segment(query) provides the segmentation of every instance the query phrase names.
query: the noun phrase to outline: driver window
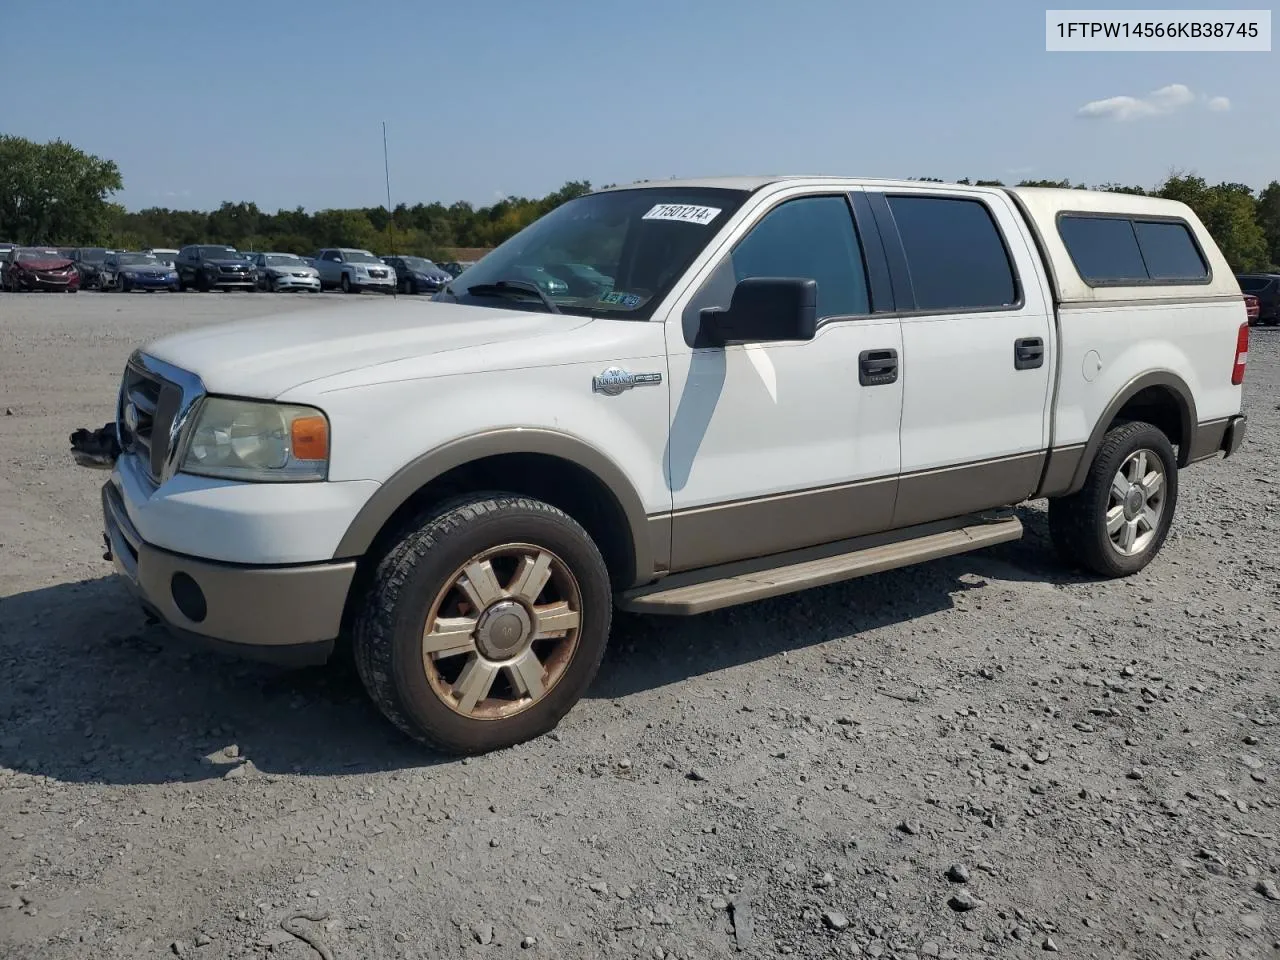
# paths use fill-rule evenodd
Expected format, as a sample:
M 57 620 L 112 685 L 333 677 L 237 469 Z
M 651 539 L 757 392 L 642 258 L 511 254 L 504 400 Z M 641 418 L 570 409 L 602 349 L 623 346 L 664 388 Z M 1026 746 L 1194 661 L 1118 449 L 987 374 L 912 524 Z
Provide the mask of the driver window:
M 785 201 L 766 213 L 720 264 L 690 303 L 682 318 L 686 341 L 694 344 L 701 310 L 708 307 L 728 308 L 736 283 L 751 277 L 800 278 L 817 280 L 818 318 L 867 315 L 871 312 L 869 293 L 862 253 L 848 202 L 844 196 L 812 196 Z

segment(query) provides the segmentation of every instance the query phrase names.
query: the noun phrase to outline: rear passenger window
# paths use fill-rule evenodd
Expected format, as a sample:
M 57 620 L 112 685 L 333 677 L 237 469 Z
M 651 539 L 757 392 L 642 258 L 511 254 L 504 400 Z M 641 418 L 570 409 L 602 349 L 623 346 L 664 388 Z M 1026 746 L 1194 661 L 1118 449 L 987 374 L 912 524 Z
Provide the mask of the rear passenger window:
M 904 247 L 917 309 L 923 311 L 1002 309 L 1018 302 L 1018 288 L 1008 254 L 998 229 L 986 205 L 980 201 L 958 198 L 911 196 L 887 196 L 887 201 Z
M 1157 221 L 1118 216 L 1061 215 L 1058 222 L 1059 233 L 1075 266 L 1084 280 L 1091 285 L 1144 285 L 1153 283 L 1198 282 L 1208 278 L 1208 269 L 1187 225 L 1180 221 Z
M 788 201 L 769 211 L 730 254 L 735 283 L 751 277 L 791 277 L 817 280 L 818 318 L 869 314 L 870 310 L 868 289 L 861 250 L 847 200 L 843 197 L 819 196 Z

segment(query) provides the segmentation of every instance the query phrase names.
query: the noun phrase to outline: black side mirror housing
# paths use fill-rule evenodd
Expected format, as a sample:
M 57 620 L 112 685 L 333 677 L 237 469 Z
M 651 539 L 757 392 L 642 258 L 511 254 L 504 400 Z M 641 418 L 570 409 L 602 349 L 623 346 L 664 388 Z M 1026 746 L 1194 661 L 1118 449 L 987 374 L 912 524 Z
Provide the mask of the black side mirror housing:
M 700 312 L 699 346 L 721 346 L 734 343 L 789 341 L 809 341 L 815 337 L 817 322 L 817 280 L 805 278 L 750 277 L 740 281 L 735 287 L 728 310 L 707 307 Z

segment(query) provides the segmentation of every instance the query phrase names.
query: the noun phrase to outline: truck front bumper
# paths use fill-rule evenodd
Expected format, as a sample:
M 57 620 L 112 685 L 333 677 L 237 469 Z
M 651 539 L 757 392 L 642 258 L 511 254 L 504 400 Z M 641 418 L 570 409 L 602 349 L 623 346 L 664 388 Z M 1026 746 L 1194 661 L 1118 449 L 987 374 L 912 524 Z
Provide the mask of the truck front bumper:
M 355 561 L 277 566 L 248 566 L 224 563 L 177 554 L 146 543 L 131 522 L 118 489 L 110 480 L 102 489 L 105 537 L 111 559 L 123 582 L 149 612 L 177 634 L 247 658 L 294 665 L 317 664 L 327 660 L 339 635 L 345 603 L 356 568 Z

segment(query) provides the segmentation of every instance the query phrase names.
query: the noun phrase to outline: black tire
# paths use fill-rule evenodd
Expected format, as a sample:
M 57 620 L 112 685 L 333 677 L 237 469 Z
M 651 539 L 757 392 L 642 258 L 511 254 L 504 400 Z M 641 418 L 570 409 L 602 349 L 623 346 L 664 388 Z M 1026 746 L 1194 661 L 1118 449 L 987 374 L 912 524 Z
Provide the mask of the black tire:
M 198 270 L 195 279 L 195 289 L 199 292 L 209 292 L 211 288 L 208 282 L 207 276 L 203 270 Z
M 1168 534 L 1175 513 L 1178 489 L 1178 470 L 1175 452 L 1167 436 L 1155 426 L 1140 421 L 1115 424 L 1107 433 L 1090 467 L 1084 486 L 1075 494 L 1050 500 L 1048 518 L 1051 537 L 1060 556 L 1068 563 L 1109 578 L 1129 576 L 1143 569 L 1159 552 Z M 1163 468 L 1163 501 L 1153 535 L 1141 551 L 1127 556 L 1114 544 L 1107 530 L 1107 519 L 1113 479 L 1133 454 L 1142 450 L 1156 454 Z
M 485 493 L 447 502 L 420 517 L 382 557 L 372 575 L 354 623 L 353 652 L 365 688 L 384 715 L 401 730 L 422 743 L 453 754 L 477 754 L 503 748 L 538 737 L 554 728 L 586 691 L 596 673 L 606 647 L 612 615 L 612 597 L 607 569 L 596 545 L 578 523 L 558 509 L 538 500 L 500 493 Z M 435 692 L 423 666 L 422 644 L 427 618 L 435 599 L 464 564 L 484 551 L 505 543 L 526 543 L 559 556 L 577 582 L 581 606 L 577 645 L 558 680 L 543 696 L 517 714 L 499 719 L 478 719 L 460 714 Z
M 132 291 L 132 285 L 125 276 L 121 275 L 117 278 L 118 289 L 120 292 L 127 293 Z
M 344 272 L 341 277 L 340 286 L 343 293 L 349 294 L 355 292 L 355 289 L 350 279 L 350 275 Z

